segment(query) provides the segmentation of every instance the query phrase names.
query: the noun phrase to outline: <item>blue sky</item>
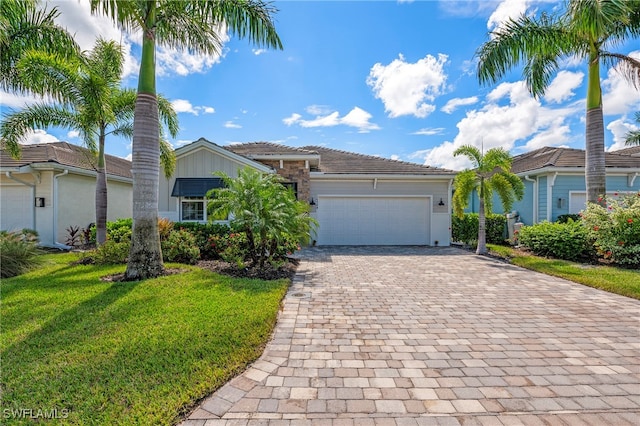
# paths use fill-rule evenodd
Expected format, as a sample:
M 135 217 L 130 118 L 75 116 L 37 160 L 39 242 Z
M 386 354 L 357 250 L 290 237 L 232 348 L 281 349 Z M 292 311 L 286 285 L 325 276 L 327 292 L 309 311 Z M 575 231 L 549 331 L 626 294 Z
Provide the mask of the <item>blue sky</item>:
M 527 92 L 518 69 L 493 86 L 479 86 L 475 73 L 474 51 L 488 39 L 488 32 L 510 17 L 560 7 L 560 2 L 521 0 L 487 1 L 441 1 L 277 1 L 276 27 L 285 48 L 281 51 L 258 49 L 247 41 L 228 37 L 220 57 L 202 57 L 160 48 L 158 56 L 158 91 L 174 102 L 180 120 L 181 134 L 172 142 L 175 148 L 203 137 L 221 145 L 244 142 L 267 141 L 293 146 L 315 145 L 459 170 L 469 165 L 461 158 L 454 158 L 451 153 L 462 144 L 506 147 L 514 155 L 545 146 L 584 148 L 584 128 L 586 67 L 582 64 L 566 62 L 544 97 L 536 101 Z M 60 0 L 53 2 L 61 10 L 60 23 L 74 33 L 84 49 L 91 49 L 98 34 L 122 41 L 128 56 L 124 86 L 136 87 L 139 53 L 139 35 L 120 33 L 106 18 L 89 15 L 87 0 Z M 602 73 L 606 145 L 609 150 L 622 148 L 625 133 L 635 128 L 634 113 L 640 110 L 640 94 L 610 69 Z M 28 142 L 66 141 L 81 143 L 75 134 L 62 129 L 39 129 Z M 127 158 L 131 151 L 130 142 L 113 138 L 106 149 L 111 154 Z M 1 108 L 18 107 L 34 99 L 5 94 L 0 97 Z M 616 49 L 640 58 L 640 39 Z

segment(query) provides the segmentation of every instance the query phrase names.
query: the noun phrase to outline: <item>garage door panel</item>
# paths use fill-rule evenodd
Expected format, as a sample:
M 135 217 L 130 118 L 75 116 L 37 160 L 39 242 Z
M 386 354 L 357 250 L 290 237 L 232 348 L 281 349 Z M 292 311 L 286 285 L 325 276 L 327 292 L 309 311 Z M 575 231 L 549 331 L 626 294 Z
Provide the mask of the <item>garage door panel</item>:
M 0 190 L 1 194 L 0 213 L 0 229 L 9 231 L 18 230 L 25 228 L 30 228 L 33 226 L 32 217 L 33 216 L 32 205 L 33 201 L 31 197 L 31 190 L 26 187 L 21 187 L 3 186 Z
M 429 243 L 430 205 L 429 198 L 423 197 L 320 197 L 317 217 L 320 224 L 318 231 L 318 245 L 425 245 Z

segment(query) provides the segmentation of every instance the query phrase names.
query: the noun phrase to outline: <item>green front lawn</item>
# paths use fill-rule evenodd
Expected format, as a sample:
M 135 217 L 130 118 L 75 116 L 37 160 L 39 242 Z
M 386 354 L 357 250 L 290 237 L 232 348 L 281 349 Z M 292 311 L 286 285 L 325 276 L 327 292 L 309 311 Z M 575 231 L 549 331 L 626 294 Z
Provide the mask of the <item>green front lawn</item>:
M 223 384 L 260 355 L 273 329 L 281 301 L 289 284 L 289 280 L 269 281 L 230 278 L 197 268 L 180 265 L 167 265 L 188 269 L 184 273 L 138 282 L 101 282 L 100 277 L 123 272 L 124 266 L 105 267 L 70 265 L 76 254 L 45 255 L 45 264 L 36 271 L 15 278 L 3 280 L 1 290 L 1 375 L 3 424 L 32 423 L 17 417 L 21 415 L 46 415 L 57 409 L 58 416 L 69 415 L 57 423 L 104 425 L 167 425 L 175 423 L 199 400 Z
M 505 246 L 487 244 L 490 254 L 508 259 L 513 264 L 532 270 L 554 276 L 560 277 L 574 282 L 640 300 L 640 271 L 602 265 L 585 265 L 573 262 L 536 256 Z

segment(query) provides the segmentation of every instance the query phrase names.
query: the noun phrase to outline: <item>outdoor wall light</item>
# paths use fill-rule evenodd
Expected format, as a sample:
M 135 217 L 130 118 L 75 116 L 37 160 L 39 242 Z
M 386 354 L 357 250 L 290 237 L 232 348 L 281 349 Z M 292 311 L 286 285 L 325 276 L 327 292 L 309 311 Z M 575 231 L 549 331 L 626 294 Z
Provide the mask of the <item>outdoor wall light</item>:
M 316 203 L 313 198 L 312 198 L 309 204 L 309 205 L 314 206 L 316 205 Z
M 444 206 L 445 204 L 442 197 L 441 199 L 440 197 L 440 200 L 438 204 L 440 206 Z
M 43 197 L 36 197 L 35 200 L 35 207 L 45 207 L 45 198 Z
M 566 203 L 566 199 L 564 198 L 558 198 L 557 203 L 557 208 L 561 209 L 565 207 Z

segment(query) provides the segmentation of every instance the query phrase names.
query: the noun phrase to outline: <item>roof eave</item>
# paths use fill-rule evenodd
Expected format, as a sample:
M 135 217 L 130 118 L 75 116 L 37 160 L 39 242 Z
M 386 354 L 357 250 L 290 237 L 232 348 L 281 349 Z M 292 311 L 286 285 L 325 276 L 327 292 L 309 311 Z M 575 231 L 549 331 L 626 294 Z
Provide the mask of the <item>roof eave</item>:
M 349 180 L 368 179 L 391 180 L 444 180 L 453 179 L 455 176 L 455 172 L 436 174 L 392 174 L 370 173 L 336 173 L 314 172 L 310 172 L 310 179 L 333 180 Z
M 68 170 L 73 173 L 79 175 L 95 177 L 98 173 L 94 170 L 85 169 L 73 166 L 69 166 L 65 165 L 55 162 L 46 162 L 44 163 L 31 163 L 29 167 L 34 170 L 41 171 Z M 106 173 L 108 180 L 114 181 L 119 181 L 129 183 L 133 183 L 133 178 L 113 174 L 108 172 Z

